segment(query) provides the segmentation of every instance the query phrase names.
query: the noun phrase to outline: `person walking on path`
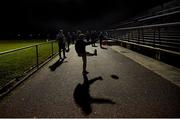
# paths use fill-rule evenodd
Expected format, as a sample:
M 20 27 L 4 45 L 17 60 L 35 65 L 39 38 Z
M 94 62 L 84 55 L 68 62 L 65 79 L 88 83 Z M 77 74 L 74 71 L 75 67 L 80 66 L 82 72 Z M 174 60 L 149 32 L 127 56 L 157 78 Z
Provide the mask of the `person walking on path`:
M 63 32 L 63 30 L 60 30 L 58 34 L 56 40 L 57 38 L 59 50 L 59 58 L 62 59 L 61 52 L 62 49 L 63 51 L 63 59 L 67 58 L 66 57 L 65 52 L 66 52 L 65 43 L 65 36 Z
M 68 51 L 71 50 L 69 48 L 71 40 L 72 40 L 72 36 L 70 32 L 68 32 L 67 35 L 67 39 Z
M 74 31 L 72 33 L 72 43 L 74 44 L 75 43 L 76 35 Z
M 96 32 L 95 31 L 91 31 L 91 40 L 93 43 L 92 42 L 92 47 L 97 47 L 95 46 L 96 38 Z
M 94 42 L 87 42 L 83 41 L 85 40 L 85 35 L 84 34 L 80 34 L 79 37 L 79 38 L 76 43 L 75 45 L 75 49 L 79 57 L 82 57 L 83 65 L 83 69 L 82 73 L 84 74 L 88 74 L 89 72 L 88 73 L 86 69 L 87 65 L 87 55 L 90 56 L 97 56 L 97 51 L 95 48 L 94 53 L 92 53 L 86 52 L 86 46 L 91 44 Z
M 87 42 L 91 41 L 90 40 L 90 32 L 88 31 L 87 30 L 85 34 Z
M 100 32 L 99 36 L 100 44 L 100 48 L 104 48 L 102 46 L 102 42 L 104 39 L 105 38 L 103 32 Z

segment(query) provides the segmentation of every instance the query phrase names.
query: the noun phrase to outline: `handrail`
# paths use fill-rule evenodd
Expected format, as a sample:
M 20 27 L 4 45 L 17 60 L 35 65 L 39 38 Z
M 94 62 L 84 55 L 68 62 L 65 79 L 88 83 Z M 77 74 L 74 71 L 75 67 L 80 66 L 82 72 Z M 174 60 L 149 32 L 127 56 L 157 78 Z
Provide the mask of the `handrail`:
M 145 28 L 158 27 L 167 26 L 180 25 L 180 22 L 174 22 L 170 23 L 166 23 L 160 24 L 146 25 L 142 26 L 130 27 L 122 28 L 107 30 L 108 31 L 112 31 L 117 30 L 115 31 L 124 30 L 129 30 L 138 29 Z
M 25 77 L 30 75 L 36 71 L 51 59 L 59 53 L 57 48 L 59 47 L 54 47 L 53 43 L 54 44 L 57 44 L 56 40 L 54 40 L 50 41 L 41 43 L 36 43 L 38 44 L 31 45 L 24 47 L 19 48 L 12 50 L 1 52 L 0 51 L 0 56 L 4 54 L 10 53 L 13 52 L 11 57 L 10 55 L 10 57 L 11 60 L 9 60 L 6 62 L 6 57 L 7 59 L 6 54 L 4 58 L 2 56 L 2 59 L 0 58 L 2 62 L 5 62 L 5 63 L 1 65 L 4 67 L 5 65 L 5 67 L 3 70 L 3 74 L 0 78 L 1 79 L 4 81 L 3 84 L 4 85 L 6 85 L 2 87 L 6 87 L 9 83 L 9 79 L 14 85 L 14 82 L 19 81 L 21 81 L 21 77 L 22 79 L 25 75 Z M 11 64 L 14 64 L 14 57 L 13 53 L 15 53 L 19 51 L 28 48 L 32 48 L 30 49 L 29 49 L 27 53 L 30 53 L 30 55 L 23 55 L 27 52 L 21 52 L 18 56 L 17 54 L 18 59 L 15 58 L 17 60 L 19 60 L 20 57 L 22 61 L 23 59 L 23 63 L 21 63 L 11 69 L 12 68 L 7 68 L 6 70 L 6 66 L 9 67 L 13 65 Z M 50 51 L 46 53 L 40 52 L 41 50 L 39 49 L 41 49 L 40 45 L 42 45 L 45 44 L 46 46 L 44 50 L 48 50 Z M 27 56 L 32 60 L 26 60 L 25 57 L 27 57 Z M 24 67 L 20 68 L 18 68 L 22 66 Z M 19 70 L 14 70 L 17 69 Z M 21 57 L 22 56 L 24 57 Z
M 174 11 L 169 13 L 158 15 L 153 16 L 145 18 L 138 20 L 139 21 L 143 21 L 155 18 L 166 16 L 175 14 L 180 13 L 180 9 L 179 11 Z
M 123 25 L 135 22 L 136 21 L 143 21 L 151 19 L 165 16 L 172 15 L 178 13 L 180 13 L 180 9 L 179 11 L 175 11 L 168 13 L 159 15 L 151 16 L 147 15 L 147 17 L 145 16 L 138 17 L 134 19 L 131 21 L 126 22 L 119 25 Z M 180 8 L 180 6 L 179 6 L 172 8 L 163 10 L 156 13 L 158 14 L 162 12 L 165 12 L 166 11 L 175 9 Z
M 180 22 L 173 22 L 171 23 L 166 23 L 158 24 L 148 25 L 132 27 L 121 28 L 108 30 L 109 34 L 110 33 L 112 32 L 113 38 L 120 40 L 119 37 L 121 36 L 122 40 L 123 38 L 122 42 L 135 43 L 137 42 L 136 46 L 138 43 L 140 46 L 151 46 L 147 44 L 145 45 L 145 43 L 152 43 L 152 45 L 153 49 L 157 49 L 158 50 L 163 51 L 177 55 L 180 55 L 179 48 L 180 43 L 176 40 L 176 42 L 168 40 L 167 39 L 165 43 L 164 40 L 163 35 L 161 31 L 162 29 L 160 28 L 175 26 L 180 26 Z M 148 29 L 149 27 L 152 31 L 152 35 L 150 37 L 146 37 L 146 28 Z M 164 44 L 168 43 L 169 48 L 164 48 Z M 133 33 L 134 30 L 137 30 L 136 37 Z M 138 39 L 134 40 L 136 41 L 129 40 L 132 38 L 133 40 L 133 37 Z M 122 31 L 126 32 L 122 34 L 120 32 Z M 149 39 L 149 38 L 151 38 L 150 42 Z M 124 36 L 126 36 L 125 38 L 124 40 Z M 140 30 L 141 32 L 141 33 L 139 32 Z M 141 38 L 139 37 L 140 35 L 141 37 Z M 176 44 L 176 46 L 173 45 Z
M 163 48 L 159 48 L 147 45 L 139 44 L 129 41 L 116 39 L 114 38 L 110 38 L 113 40 L 123 42 L 129 44 L 131 44 L 144 47 L 152 49 L 166 52 L 178 55 L 180 56 L 180 52 L 168 50 Z
M 54 40 L 46 42 L 42 43 L 39 43 L 32 45 L 27 46 L 19 48 L 17 48 L 15 49 L 2 52 L 0 52 L 0 56 L 1 55 L 13 52 L 25 49 L 32 47 L 34 47 L 38 45 L 46 44 L 51 42 L 55 42 L 57 40 Z
M 171 8 L 162 10 L 156 13 L 158 14 L 162 12 L 164 12 L 176 9 L 180 8 L 180 6 L 178 6 Z

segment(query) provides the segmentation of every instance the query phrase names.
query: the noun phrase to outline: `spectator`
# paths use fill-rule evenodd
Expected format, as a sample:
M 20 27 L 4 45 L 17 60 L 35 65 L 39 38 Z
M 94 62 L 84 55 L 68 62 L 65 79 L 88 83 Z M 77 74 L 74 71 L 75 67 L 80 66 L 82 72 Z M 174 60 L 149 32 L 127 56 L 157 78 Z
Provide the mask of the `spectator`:
M 92 45 L 94 47 L 95 47 L 96 35 L 95 31 L 91 31 L 91 41 L 93 42 Z
M 63 59 L 65 59 L 66 58 L 65 53 L 66 50 L 65 45 L 65 36 L 63 32 L 63 30 L 60 30 L 57 36 L 58 43 L 59 49 L 59 55 L 60 59 L 62 59 L 61 52 L 62 49 L 63 51 Z
M 99 37 L 100 43 L 100 47 L 103 48 L 102 45 L 102 41 L 103 41 L 105 37 L 104 38 L 103 32 L 100 32 Z
M 72 37 L 72 36 L 70 32 L 68 32 L 67 35 L 67 40 L 68 50 L 69 52 L 70 41 L 71 43 Z

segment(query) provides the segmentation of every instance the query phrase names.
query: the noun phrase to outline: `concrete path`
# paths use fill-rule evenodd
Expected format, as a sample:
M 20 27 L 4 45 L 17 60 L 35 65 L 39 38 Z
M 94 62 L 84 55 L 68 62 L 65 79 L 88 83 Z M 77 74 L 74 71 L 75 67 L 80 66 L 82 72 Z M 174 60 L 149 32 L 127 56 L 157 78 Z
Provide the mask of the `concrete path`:
M 118 52 L 108 47 L 108 49 L 99 49 L 99 47 L 92 47 L 91 46 L 86 49 L 91 52 L 96 48 L 98 51 L 98 56 L 88 57 L 88 69 L 89 73 L 86 77 L 82 75 L 82 65 L 81 58 L 77 57 L 73 46 L 71 49 L 63 63 L 57 62 L 58 57 L 55 58 L 8 95 L 0 101 L 0 117 L 107 117 L 148 117 L 180 117 L 180 88 L 164 78 L 150 70 L 135 62 L 129 58 L 124 56 L 121 52 Z M 51 66 L 51 69 L 48 67 Z

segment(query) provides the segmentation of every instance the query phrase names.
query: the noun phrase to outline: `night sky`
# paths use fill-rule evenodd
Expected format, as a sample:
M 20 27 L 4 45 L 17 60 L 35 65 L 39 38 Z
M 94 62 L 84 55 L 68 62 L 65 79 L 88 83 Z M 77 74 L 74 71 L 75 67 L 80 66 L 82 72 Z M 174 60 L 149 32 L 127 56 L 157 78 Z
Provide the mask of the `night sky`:
M 0 33 L 15 32 L 30 32 L 43 31 L 41 30 L 48 31 L 52 31 L 58 28 L 63 28 L 68 30 L 71 29 L 75 29 L 79 28 L 84 29 L 103 29 L 112 24 L 117 22 L 117 23 L 132 17 L 138 13 L 142 11 L 160 4 L 166 1 L 171 1 L 169 0 L 5 0 L 5 2 L 1 1 L 0 8 L 1 21 L 0 24 Z

